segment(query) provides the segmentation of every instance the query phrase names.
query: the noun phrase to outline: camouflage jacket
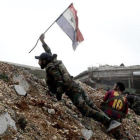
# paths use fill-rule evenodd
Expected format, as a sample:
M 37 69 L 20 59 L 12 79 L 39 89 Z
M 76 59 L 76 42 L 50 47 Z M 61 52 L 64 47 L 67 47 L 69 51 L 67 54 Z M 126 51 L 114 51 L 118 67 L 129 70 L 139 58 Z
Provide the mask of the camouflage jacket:
M 132 109 L 135 109 L 140 108 L 140 97 L 133 94 L 131 94 L 127 96 L 127 99 L 129 103 L 129 107 Z
M 52 55 L 51 51 L 47 44 L 46 43 L 42 45 L 45 51 L 46 52 Z
M 56 59 L 52 61 L 53 62 L 48 63 L 45 69 L 46 69 L 46 81 L 50 91 L 55 94 L 57 95 L 57 99 L 60 100 L 62 96 L 63 93 L 71 89 L 73 81 L 71 77 L 63 64 L 62 61 L 56 60 Z M 52 55 L 50 48 L 46 45 L 48 44 L 43 44 L 43 47 L 46 52 Z M 59 67 L 60 66 L 62 67 Z

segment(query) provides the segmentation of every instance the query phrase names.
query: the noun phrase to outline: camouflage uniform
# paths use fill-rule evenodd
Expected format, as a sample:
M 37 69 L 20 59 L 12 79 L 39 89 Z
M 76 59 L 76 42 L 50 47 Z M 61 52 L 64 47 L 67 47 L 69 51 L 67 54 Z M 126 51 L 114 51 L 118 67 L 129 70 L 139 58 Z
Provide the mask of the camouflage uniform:
M 131 94 L 127 96 L 127 99 L 129 103 L 129 107 L 134 110 L 134 112 L 138 115 L 140 115 L 140 97 L 137 95 Z
M 88 96 L 84 90 L 79 84 L 75 82 L 69 74 L 67 70 L 65 70 L 65 74 L 67 74 L 67 78 L 65 82 L 64 83 L 64 78 L 62 78 L 62 75 L 60 71 L 56 66 L 57 63 L 59 63 L 59 61 L 55 59 L 54 61 L 47 64 L 46 69 L 46 79 L 49 89 L 52 93 L 56 94 L 57 99 L 60 100 L 61 100 L 62 94 L 64 93 L 71 99 L 73 103 L 80 111 L 84 116 L 90 117 L 97 121 L 98 121 L 104 124 L 104 125 L 108 125 L 110 122 L 110 118 L 109 118 L 106 116 L 97 111 L 95 106 Z M 48 44 L 43 44 L 43 47 L 46 52 L 52 55 L 50 48 L 46 45 Z

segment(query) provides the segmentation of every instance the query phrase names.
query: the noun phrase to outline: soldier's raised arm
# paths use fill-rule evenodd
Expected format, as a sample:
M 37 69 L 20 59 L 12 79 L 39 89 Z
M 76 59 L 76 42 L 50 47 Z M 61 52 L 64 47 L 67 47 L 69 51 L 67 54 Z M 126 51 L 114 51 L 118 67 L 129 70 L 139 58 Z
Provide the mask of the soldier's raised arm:
M 45 51 L 46 52 L 52 55 L 51 50 L 47 44 L 46 44 L 44 40 L 45 36 L 46 35 L 42 34 L 40 36 L 40 40 L 42 43 L 42 45 Z

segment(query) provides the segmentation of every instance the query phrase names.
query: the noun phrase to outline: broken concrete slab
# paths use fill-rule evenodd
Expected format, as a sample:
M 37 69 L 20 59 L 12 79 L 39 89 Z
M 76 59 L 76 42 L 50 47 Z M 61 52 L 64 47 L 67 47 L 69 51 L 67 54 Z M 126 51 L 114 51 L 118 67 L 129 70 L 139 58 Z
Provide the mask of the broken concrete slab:
M 15 90 L 17 94 L 24 96 L 27 94 L 25 90 L 24 90 L 22 86 L 18 85 L 14 85 L 14 90 Z
M 87 140 L 88 140 L 92 137 L 93 133 L 92 130 L 82 129 L 81 132 L 83 135 L 83 136 L 87 138 Z
M 23 75 L 18 74 L 14 74 L 13 79 L 14 82 L 17 82 L 18 81 L 20 86 L 22 86 L 26 92 L 29 90 L 29 85 L 27 81 L 25 79 Z
M 15 122 L 7 112 L 5 113 L 0 116 L 0 134 L 2 134 L 6 131 L 9 126 L 13 128 L 13 129 L 17 131 L 17 129 L 15 123 Z

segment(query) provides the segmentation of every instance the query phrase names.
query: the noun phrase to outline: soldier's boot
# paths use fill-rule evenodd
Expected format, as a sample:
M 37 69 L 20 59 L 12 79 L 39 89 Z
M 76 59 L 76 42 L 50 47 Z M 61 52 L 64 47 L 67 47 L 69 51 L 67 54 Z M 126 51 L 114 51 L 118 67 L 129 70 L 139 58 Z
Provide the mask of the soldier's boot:
M 121 123 L 115 120 L 112 120 L 109 125 L 108 129 L 105 131 L 108 133 L 112 133 L 116 131 L 114 130 L 117 130 L 121 125 Z
M 117 129 L 118 129 L 121 124 L 121 123 L 118 122 L 114 120 L 112 120 L 108 117 L 104 115 L 99 112 L 94 113 L 92 114 L 92 118 L 97 121 L 102 123 L 103 124 L 104 124 L 107 129 L 106 132 L 108 133 L 112 133 Z

